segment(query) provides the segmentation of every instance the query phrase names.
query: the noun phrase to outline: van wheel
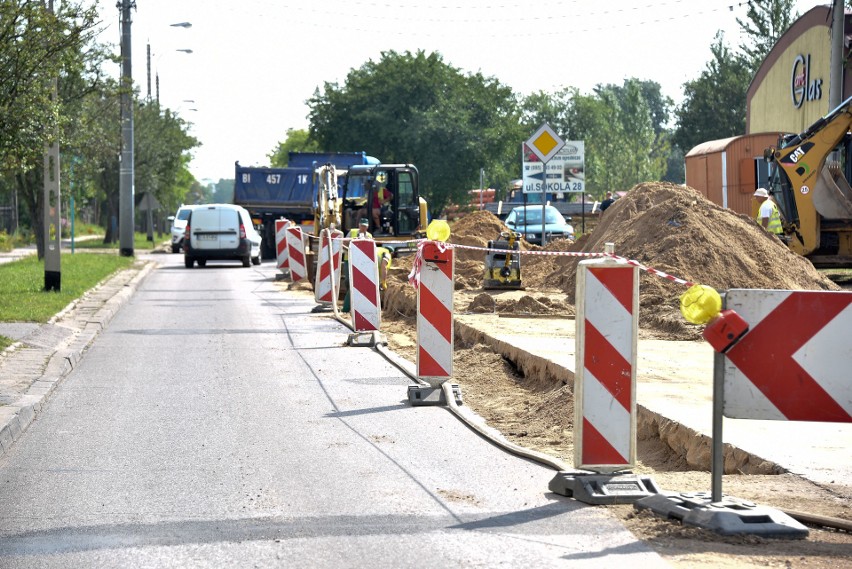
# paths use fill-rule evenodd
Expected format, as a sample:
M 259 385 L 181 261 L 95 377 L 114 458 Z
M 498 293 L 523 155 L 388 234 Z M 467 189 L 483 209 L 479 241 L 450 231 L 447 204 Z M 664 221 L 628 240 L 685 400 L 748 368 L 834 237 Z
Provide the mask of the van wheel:
M 197 262 L 200 268 L 201 267 L 206 267 L 207 261 L 206 259 L 199 259 Z
M 252 257 L 251 259 L 251 263 L 256 266 L 261 265 L 261 258 L 259 254 L 257 257 Z
M 250 267 L 251 263 L 251 257 L 249 256 L 247 256 L 242 258 L 242 263 L 243 267 Z
M 174 243 L 171 247 L 171 250 L 173 254 L 176 253 L 178 253 L 180 249 L 180 246 L 175 244 Z
M 185 267 L 188 268 L 192 268 L 194 264 L 194 259 L 190 257 L 186 256 L 185 257 Z

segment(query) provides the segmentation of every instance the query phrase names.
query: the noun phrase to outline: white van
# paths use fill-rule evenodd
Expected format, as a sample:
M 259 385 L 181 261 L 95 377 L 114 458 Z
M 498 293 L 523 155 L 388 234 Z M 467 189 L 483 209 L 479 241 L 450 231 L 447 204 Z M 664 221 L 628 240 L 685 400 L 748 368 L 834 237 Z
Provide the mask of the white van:
M 191 269 L 197 260 L 199 267 L 204 267 L 208 260 L 240 260 L 245 268 L 253 264 L 257 265 L 261 264 L 261 237 L 254 227 L 248 211 L 240 206 L 229 204 L 196 205 L 190 213 L 185 230 L 184 243 L 185 266 Z

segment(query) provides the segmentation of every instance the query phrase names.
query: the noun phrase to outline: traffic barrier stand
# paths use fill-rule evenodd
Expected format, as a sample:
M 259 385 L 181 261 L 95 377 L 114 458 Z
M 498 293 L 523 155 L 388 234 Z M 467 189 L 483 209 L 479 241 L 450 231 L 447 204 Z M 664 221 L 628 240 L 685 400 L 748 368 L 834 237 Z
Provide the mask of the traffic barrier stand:
M 298 282 L 307 278 L 307 274 L 305 252 L 304 241 L 301 228 L 298 226 L 291 226 L 286 229 L 288 249 L 288 261 L 290 272 L 290 276 L 293 283 Z
M 321 232 L 317 258 L 318 258 L 315 274 L 315 301 L 319 304 L 311 312 L 317 312 L 332 309 L 332 304 L 338 302 L 334 292 L 339 290 L 340 284 L 342 239 L 343 233 L 337 230 L 326 229 Z
M 610 258 L 580 261 L 577 268 L 576 367 L 574 390 L 574 466 L 581 472 L 560 472 L 550 481 L 550 491 L 592 504 L 625 504 L 658 493 L 659 489 L 650 477 L 634 475 L 629 470 L 636 465 L 636 374 L 638 323 L 638 268 Z M 607 244 L 608 253 L 612 253 L 612 244 Z
M 426 405 L 447 404 L 442 385 L 452 377 L 454 330 L 453 312 L 454 290 L 454 253 L 452 248 L 441 242 L 425 241 L 419 246 L 414 267 L 420 271 L 415 277 L 417 283 L 417 343 L 416 374 L 420 385 L 409 386 L 408 396 L 411 405 Z M 458 384 L 452 384 L 452 390 L 457 402 L 461 404 L 461 393 Z
M 281 272 L 276 275 L 275 280 L 282 280 L 289 274 L 287 237 L 286 230 L 290 225 L 290 221 L 282 218 L 275 221 L 276 255 L 276 267 Z
M 348 344 L 355 346 L 366 346 L 373 347 L 386 341 L 380 333 L 381 321 L 381 308 L 379 288 L 379 278 L 376 241 L 369 239 L 353 239 L 349 245 L 349 285 L 353 333 L 349 335 Z
M 848 370 L 852 364 L 852 346 L 848 341 L 852 323 L 852 292 L 731 289 L 723 296 L 723 311 L 706 327 L 704 335 L 717 352 L 714 357 L 713 432 L 711 462 L 712 485 L 710 493 L 684 494 L 673 493 L 636 503 L 636 507 L 646 507 L 659 515 L 681 519 L 683 523 L 706 528 L 725 535 L 748 534 L 782 538 L 804 538 L 809 534 L 808 528 L 783 512 L 722 494 L 724 467 L 723 417 L 757 420 L 779 420 L 852 423 L 852 384 L 848 380 Z M 743 322 L 729 335 L 719 334 L 717 330 L 725 330 L 732 314 Z

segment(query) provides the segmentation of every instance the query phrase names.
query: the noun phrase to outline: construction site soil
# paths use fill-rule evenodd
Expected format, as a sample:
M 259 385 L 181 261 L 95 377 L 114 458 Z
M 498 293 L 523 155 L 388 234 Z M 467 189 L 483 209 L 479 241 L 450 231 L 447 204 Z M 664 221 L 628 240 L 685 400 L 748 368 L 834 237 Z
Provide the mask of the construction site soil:
M 576 242 L 557 240 L 543 248 L 523 242 L 521 269 L 524 292 L 487 291 L 482 288 L 485 252 L 456 247 L 455 309 L 457 314 L 497 313 L 501 315 L 535 317 L 545 328 L 551 322 L 574 317 L 576 264 L 589 256 L 539 255 L 535 252 L 603 253 L 605 243 L 614 243 L 614 254 L 686 281 L 712 286 L 720 291 L 736 288 L 810 290 L 838 290 L 842 289 L 748 218 L 716 206 L 691 188 L 667 183 L 642 183 L 631 189 L 599 218 L 589 219 L 585 233 Z M 491 348 L 456 335 L 453 382 L 460 384 L 465 403 L 512 442 L 572 463 L 573 385 L 549 377 L 523 373 L 529 367 L 493 352 Z M 789 567 L 822 568 L 852 567 L 852 534 L 842 530 L 813 527 L 807 540 L 774 540 L 752 536 L 727 537 L 634 511 L 633 506 L 608 506 L 633 532 L 678 567 Z M 852 492 L 825 488 L 788 473 L 725 475 L 725 493 L 780 510 L 794 503 L 797 510 L 844 520 L 852 520 Z M 703 327 L 688 323 L 680 313 L 679 298 L 687 286 L 640 269 L 640 339 L 701 341 Z M 410 257 L 395 258 L 384 297 L 382 330 L 392 349 L 413 362 L 415 358 L 416 290 L 407 283 L 412 261 Z M 682 491 L 709 491 L 709 472 L 694 469 L 684 458 L 653 434 L 639 432 L 637 474 L 650 474 L 661 488 Z M 470 214 L 453 223 L 450 243 L 481 248 L 507 229 L 498 218 L 485 211 Z

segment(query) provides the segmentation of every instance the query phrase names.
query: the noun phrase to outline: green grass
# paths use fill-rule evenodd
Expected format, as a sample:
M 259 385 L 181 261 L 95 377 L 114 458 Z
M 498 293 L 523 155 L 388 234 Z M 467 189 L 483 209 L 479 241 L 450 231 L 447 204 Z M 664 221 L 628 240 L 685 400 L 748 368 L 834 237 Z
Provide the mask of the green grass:
M 77 253 L 73 255 L 65 253 L 61 257 L 60 265 L 61 279 L 61 291 L 44 292 L 44 264 L 34 254 L 13 263 L 0 264 L 0 322 L 45 322 L 99 282 L 118 270 L 129 267 L 135 260 L 131 257 L 124 257 L 117 255 Z
M 4 350 L 7 347 L 14 343 L 14 340 L 10 338 L 0 335 L 0 351 Z
M 75 250 L 80 249 L 120 249 L 120 242 L 105 244 L 102 237 L 98 237 L 97 239 L 75 240 Z M 145 233 L 136 233 L 134 236 L 134 250 L 152 250 L 160 244 L 170 239 L 169 235 L 162 238 L 158 238 L 155 232 L 153 242 L 148 241 Z

